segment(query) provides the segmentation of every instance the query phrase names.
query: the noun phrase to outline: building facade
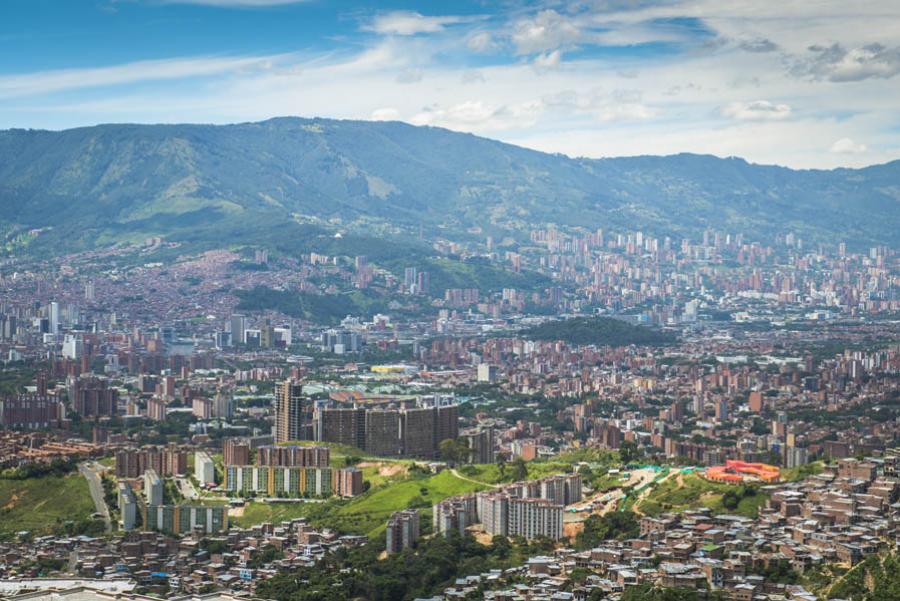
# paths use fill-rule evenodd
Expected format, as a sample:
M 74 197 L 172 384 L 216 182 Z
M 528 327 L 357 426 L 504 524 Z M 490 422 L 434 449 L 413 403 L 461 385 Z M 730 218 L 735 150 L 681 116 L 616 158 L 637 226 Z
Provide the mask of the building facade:
M 418 511 L 414 510 L 406 510 L 393 513 L 388 521 L 386 531 L 386 550 L 388 554 L 398 553 L 407 548 L 415 548 L 420 534 L 420 517 Z

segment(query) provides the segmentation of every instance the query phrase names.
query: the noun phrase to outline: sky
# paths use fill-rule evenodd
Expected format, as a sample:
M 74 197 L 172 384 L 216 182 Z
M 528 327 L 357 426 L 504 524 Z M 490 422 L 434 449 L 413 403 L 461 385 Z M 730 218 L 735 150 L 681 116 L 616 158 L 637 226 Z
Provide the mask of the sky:
M 111 122 L 168 123 L 231 123 L 292 116 L 403 121 L 464 131 L 543 151 L 591 157 L 690 152 L 742 157 L 753 162 L 804 168 L 857 167 L 900 159 L 900 0 L 643 0 L 501 1 L 231 0 L 1 0 L 0 5 L 0 128 L 62 129 Z

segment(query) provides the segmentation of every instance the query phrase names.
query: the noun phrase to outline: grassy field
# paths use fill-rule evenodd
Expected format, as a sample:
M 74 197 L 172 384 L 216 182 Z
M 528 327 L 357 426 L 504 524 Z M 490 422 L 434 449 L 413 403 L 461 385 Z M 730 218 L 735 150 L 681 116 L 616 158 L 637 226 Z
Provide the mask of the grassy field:
M 782 476 L 784 480 L 792 482 L 802 480 L 808 477 L 822 473 L 824 469 L 824 463 L 820 461 L 816 461 L 811 463 L 793 468 L 782 470 Z
M 357 465 L 362 469 L 364 481 L 369 481 L 373 488 L 408 478 L 408 470 L 413 463 L 412 461 L 402 462 L 393 462 L 367 461 Z
M 722 500 L 725 493 L 738 487 L 708 481 L 696 474 L 685 474 L 680 477 L 674 476 L 655 486 L 646 498 L 635 503 L 636 509 L 645 515 L 656 516 L 665 512 L 676 512 L 705 507 L 718 514 L 723 513 L 748 517 L 755 517 L 760 507 L 766 503 L 767 496 L 759 490 L 755 495 L 742 498 L 735 509 L 728 509 L 723 506 Z
M 412 507 L 430 509 L 431 505 L 451 496 L 488 489 L 488 485 L 479 484 L 456 477 L 448 469 L 437 475 L 400 481 L 377 488 L 337 508 L 333 516 L 335 526 L 348 531 L 374 536 L 384 529 L 386 521 L 392 512 Z
M 381 485 L 374 485 L 369 492 L 350 500 L 330 500 L 324 503 L 297 503 L 271 504 L 252 502 L 247 505 L 242 516 L 230 518 L 231 523 L 241 527 L 247 527 L 264 522 L 275 522 L 302 517 L 306 517 L 315 524 L 336 529 L 340 531 L 374 536 L 382 531 L 388 518 L 392 512 L 412 507 L 423 509 L 427 514 L 433 504 L 450 496 L 489 489 L 489 485 L 472 482 L 456 477 L 448 470 L 439 474 L 423 477 L 401 476 L 383 479 Z
M 423 519 L 429 519 L 432 505 L 450 496 L 490 489 L 494 484 L 511 481 L 513 469 L 508 464 L 505 478 L 501 479 L 498 465 L 492 464 L 459 467 L 459 478 L 448 469 L 436 475 L 413 475 L 410 469 L 414 461 L 362 457 L 361 467 L 365 480 L 371 484 L 371 489 L 363 495 L 350 500 L 331 499 L 324 503 L 295 503 L 273 504 L 251 502 L 245 507 L 243 515 L 229 518 L 232 524 L 242 527 L 247 527 L 264 522 L 275 522 L 305 517 L 315 524 L 336 529 L 340 531 L 375 536 L 382 531 L 388 518 L 392 512 L 413 507 L 423 510 Z M 551 462 L 532 462 L 527 464 L 529 480 L 572 470 L 570 464 Z M 332 464 L 343 467 L 343 457 L 353 456 L 357 449 L 332 447 Z
M 48 476 L 23 480 L 0 480 L 0 540 L 11 537 L 17 532 L 26 530 L 36 534 L 50 533 L 55 527 L 65 521 L 87 519 L 95 511 L 86 479 L 76 472 L 64 477 Z
M 484 464 L 480 465 L 462 466 L 458 470 L 464 477 L 488 484 L 495 484 L 512 481 L 513 470 L 511 465 L 506 465 L 505 478 L 501 478 L 500 469 L 496 464 Z M 530 462 L 526 464 L 528 472 L 526 478 L 530 480 L 539 479 L 550 475 L 566 473 L 572 471 L 572 465 L 566 463 L 552 462 Z
M 266 522 L 276 523 L 301 517 L 306 517 L 314 504 L 308 503 L 294 503 L 272 504 L 257 502 L 247 503 L 242 516 L 229 518 L 229 523 L 244 528 Z

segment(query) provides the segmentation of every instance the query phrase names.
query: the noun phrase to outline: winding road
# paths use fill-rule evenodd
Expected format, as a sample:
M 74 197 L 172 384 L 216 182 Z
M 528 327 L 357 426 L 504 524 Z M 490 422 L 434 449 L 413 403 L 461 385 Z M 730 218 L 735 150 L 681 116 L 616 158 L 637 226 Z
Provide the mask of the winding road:
M 106 532 L 112 532 L 112 524 L 108 506 L 105 501 L 101 477 L 101 474 L 104 468 L 92 460 L 78 464 L 79 472 L 87 479 L 91 496 L 93 500 L 96 510 L 101 516 L 105 523 Z
M 473 479 L 465 476 L 459 473 L 456 468 L 451 468 L 450 471 L 452 475 L 459 479 L 473 483 L 490 487 L 495 488 L 499 488 L 502 486 L 499 484 L 493 484 Z

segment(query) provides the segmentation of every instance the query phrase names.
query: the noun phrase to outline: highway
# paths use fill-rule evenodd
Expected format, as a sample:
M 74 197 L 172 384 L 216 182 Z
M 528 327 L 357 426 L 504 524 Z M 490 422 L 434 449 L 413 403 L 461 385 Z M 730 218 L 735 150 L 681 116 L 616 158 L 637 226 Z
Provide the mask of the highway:
M 88 461 L 78 464 L 79 471 L 88 481 L 90 493 L 96 508 L 96 512 L 101 515 L 105 523 L 106 531 L 111 533 L 112 525 L 109 510 L 104 497 L 104 492 L 101 479 L 102 466 L 92 461 Z

